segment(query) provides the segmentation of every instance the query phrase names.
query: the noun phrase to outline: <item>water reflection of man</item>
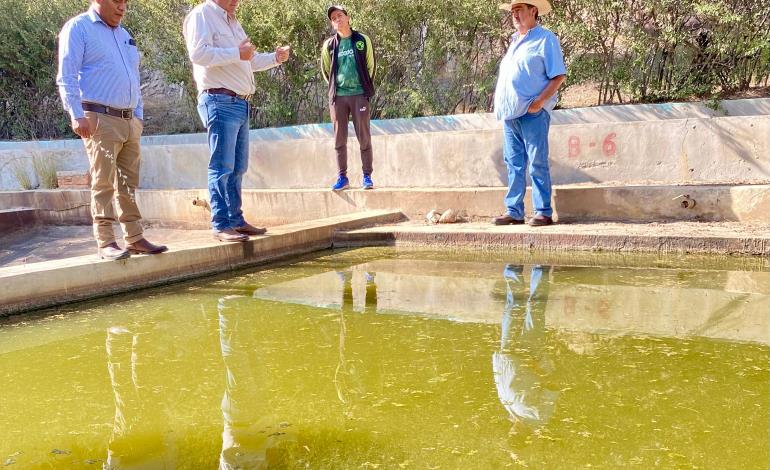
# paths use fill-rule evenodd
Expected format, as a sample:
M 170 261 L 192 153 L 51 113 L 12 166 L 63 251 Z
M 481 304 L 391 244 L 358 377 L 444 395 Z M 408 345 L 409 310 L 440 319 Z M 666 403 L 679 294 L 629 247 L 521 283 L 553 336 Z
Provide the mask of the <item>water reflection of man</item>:
M 558 392 L 552 384 L 555 366 L 547 351 L 545 329 L 545 311 L 547 303 L 550 267 L 533 266 L 530 273 L 529 292 L 524 293 L 524 266 L 508 264 L 503 273 L 506 286 L 506 301 L 502 318 L 502 329 L 500 350 L 493 354 L 493 364 L 494 378 L 499 398 L 514 423 L 518 425 L 524 424 L 530 429 L 536 429 L 546 424 L 550 419 L 553 413 Z M 527 295 L 525 305 L 518 304 L 516 297 Z
M 343 284 L 341 306 L 340 310 L 339 355 L 338 362 L 335 372 L 333 381 L 338 398 L 344 406 L 344 415 L 350 419 L 353 415 L 353 406 L 348 396 L 349 393 L 360 395 L 363 389 L 357 374 L 355 363 L 346 359 L 345 349 L 347 328 L 346 314 L 355 311 L 353 288 L 354 274 L 363 273 L 364 289 L 364 304 L 362 309 L 363 313 L 376 313 L 377 305 L 377 288 L 375 280 L 375 274 L 365 271 L 338 271 L 338 275 Z
M 292 438 L 287 432 L 288 423 L 279 423 L 277 419 L 269 413 L 269 403 L 265 394 L 269 389 L 266 363 L 258 357 L 256 349 L 248 343 L 254 340 L 253 330 L 241 325 L 249 319 L 234 303 L 245 296 L 225 296 L 218 301 L 219 328 L 221 352 L 226 371 L 226 383 L 221 405 L 224 424 L 219 469 L 225 470 L 266 468 L 284 462 L 286 458 L 285 452 L 278 445 Z M 253 316 L 253 312 L 249 312 L 249 316 Z
M 343 311 L 353 311 L 357 310 L 366 313 L 376 313 L 377 307 L 377 288 L 375 274 L 367 271 L 349 270 L 345 271 L 338 271 L 337 274 L 343 284 L 341 307 Z M 354 301 L 354 282 L 359 288 L 360 284 L 356 280 L 360 281 L 363 280 L 364 286 L 364 292 L 363 307 L 359 308 Z
M 106 469 L 159 469 L 176 467 L 176 445 L 168 433 L 163 432 L 163 424 L 168 422 L 166 410 L 159 401 L 150 384 L 143 383 L 142 360 L 147 361 L 151 359 L 147 353 L 142 354 L 140 350 L 144 341 L 141 335 L 122 327 L 112 327 L 107 331 L 106 349 L 110 379 L 114 395 L 115 407 L 115 417 L 108 447 Z
M 376 313 L 378 300 L 377 297 L 377 287 L 375 277 L 375 273 L 364 272 L 364 276 L 366 281 L 365 288 L 364 313 Z

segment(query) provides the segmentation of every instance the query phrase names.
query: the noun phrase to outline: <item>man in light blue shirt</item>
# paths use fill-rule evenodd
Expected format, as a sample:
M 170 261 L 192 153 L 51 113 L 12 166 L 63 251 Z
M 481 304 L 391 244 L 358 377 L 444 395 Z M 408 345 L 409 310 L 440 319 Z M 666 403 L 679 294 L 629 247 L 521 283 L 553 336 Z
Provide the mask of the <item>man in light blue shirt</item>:
M 133 254 L 157 254 L 167 250 L 166 246 L 154 245 L 144 238 L 135 193 L 139 181 L 140 159 L 140 139 L 143 128 L 143 112 L 139 76 L 139 54 L 134 39 L 120 24 L 127 8 L 127 0 L 92 0 L 90 9 L 66 22 L 59 36 L 59 68 L 56 80 L 65 110 L 70 114 L 74 132 L 83 139 L 90 162 L 91 188 L 91 209 L 99 257 L 106 259 L 123 259 Z M 121 224 L 126 245 L 125 249 L 119 247 L 115 240 L 113 225 L 117 220 Z M 117 203 L 117 218 L 113 204 L 113 198 Z
M 513 22 L 518 31 L 512 37 L 512 42 L 501 63 L 495 95 L 494 108 L 498 120 L 504 121 L 504 159 L 508 169 L 509 188 L 504 200 L 508 212 L 492 221 L 496 225 L 523 224 L 525 220 L 524 209 L 524 198 L 526 187 L 526 170 L 528 165 L 532 183 L 532 197 L 535 214 L 527 223 L 531 226 L 552 225 L 551 183 L 548 159 L 548 135 L 550 124 L 550 114 L 557 102 L 556 92 L 566 78 L 566 70 L 560 45 L 556 36 L 538 23 L 538 17 L 550 13 L 552 7 L 547 0 L 514 0 L 499 6 L 501 10 L 511 11 Z
M 555 383 L 557 375 L 557 365 L 550 353 L 555 348 L 546 331 L 546 309 L 548 301 L 551 267 L 536 265 L 531 268 L 528 292 L 524 280 L 524 265 L 507 264 L 503 272 L 507 292 L 502 321 L 500 349 L 493 353 L 493 373 L 499 399 L 514 425 L 514 430 L 527 430 L 534 431 L 546 425 L 554 414 L 559 393 Z M 517 300 L 523 293 L 527 302 L 521 305 Z

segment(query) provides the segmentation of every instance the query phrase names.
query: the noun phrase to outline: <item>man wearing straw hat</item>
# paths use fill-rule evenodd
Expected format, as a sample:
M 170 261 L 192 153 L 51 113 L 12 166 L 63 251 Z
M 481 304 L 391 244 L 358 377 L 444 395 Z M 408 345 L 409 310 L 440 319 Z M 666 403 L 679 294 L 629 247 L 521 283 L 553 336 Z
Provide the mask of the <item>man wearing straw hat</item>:
M 500 9 L 511 12 L 513 23 L 517 31 L 513 34 L 510 46 L 501 62 L 495 95 L 494 108 L 497 119 L 504 121 L 504 141 L 503 156 L 508 169 L 508 191 L 504 199 L 507 213 L 493 220 L 494 225 L 524 224 L 525 220 L 524 209 L 524 198 L 526 187 L 526 170 L 528 165 L 532 184 L 532 198 L 535 214 L 526 222 L 531 226 L 552 225 L 551 183 L 548 159 L 548 135 L 550 123 L 550 114 L 557 102 L 557 91 L 566 78 L 566 69 L 559 41 L 553 33 L 539 24 L 538 18 L 551 12 L 551 6 L 547 0 L 514 0 L 500 5 Z

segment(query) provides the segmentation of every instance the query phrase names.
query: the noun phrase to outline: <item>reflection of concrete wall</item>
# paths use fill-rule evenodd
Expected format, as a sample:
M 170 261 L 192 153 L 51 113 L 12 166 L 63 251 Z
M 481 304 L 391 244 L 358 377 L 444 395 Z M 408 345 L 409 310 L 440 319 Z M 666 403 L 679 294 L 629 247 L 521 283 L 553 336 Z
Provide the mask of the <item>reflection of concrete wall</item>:
M 761 294 L 765 296 L 770 295 L 770 273 L 764 272 L 740 271 L 727 271 L 726 276 L 724 289 L 728 292 L 737 293 L 744 293 Z
M 710 338 L 770 344 L 770 314 L 770 275 L 765 272 L 695 271 L 620 269 L 569 268 L 555 271 L 541 283 L 551 283 L 546 312 L 547 328 L 591 333 L 634 334 L 672 337 L 702 336 Z M 502 266 L 488 263 L 397 260 L 376 261 L 347 268 L 354 310 L 363 311 L 365 306 L 367 274 L 371 275 L 377 291 L 376 312 L 426 315 L 466 322 L 498 323 L 504 307 Z M 341 308 L 344 280 L 338 272 L 329 272 L 258 289 L 253 295 L 258 298 L 329 308 Z
M 464 322 L 491 322 L 498 321 L 502 311 L 502 301 L 493 298 L 492 293 L 495 281 L 476 278 L 467 278 L 422 276 L 377 272 L 378 300 L 377 312 L 393 312 L 416 313 L 441 317 Z
M 464 266 L 467 278 L 452 267 L 459 267 L 466 263 L 454 263 L 426 262 L 414 263 L 404 260 L 401 269 L 387 270 L 388 267 L 396 268 L 400 265 L 392 261 L 374 262 L 355 266 L 352 271 L 347 273 L 351 283 L 353 307 L 355 311 L 363 311 L 366 306 L 366 273 L 376 276 L 370 282 L 375 282 L 377 290 L 377 313 L 407 313 L 436 316 L 462 321 L 479 322 L 497 322 L 502 311 L 503 301 L 493 298 L 493 292 L 496 280 L 472 275 L 468 268 L 474 266 Z M 342 303 L 345 273 L 333 271 L 261 288 L 253 292 L 256 298 L 327 308 L 340 308 Z M 421 275 L 413 272 L 424 263 L 424 270 Z M 442 264 L 448 265 L 443 275 L 438 274 Z M 447 271 L 453 276 L 446 276 Z
M 337 272 L 331 271 L 325 273 L 272 285 L 258 289 L 253 294 L 255 298 L 306 305 L 324 308 L 341 308 L 342 302 L 343 282 Z
M 610 285 L 564 284 L 556 283 L 552 288 L 546 312 L 546 321 L 549 328 L 597 333 L 638 334 L 677 337 L 696 336 L 770 344 L 768 307 L 770 303 L 770 296 L 766 294 L 734 293 L 711 289 L 678 287 L 641 287 Z
M 550 139 L 554 183 L 655 180 L 663 182 L 718 181 L 726 179 L 766 180 L 770 179 L 770 99 L 725 101 L 726 117 L 701 105 L 670 105 L 618 106 L 555 111 Z M 377 185 L 392 187 L 483 187 L 504 185 L 506 178 L 501 155 L 502 136 L 500 124 L 489 113 L 412 119 L 385 120 L 373 122 L 373 142 Z M 336 173 L 331 126 L 325 124 L 251 130 L 251 163 L 243 185 L 248 189 L 279 188 L 326 188 Z M 147 137 L 143 139 L 143 160 L 140 187 L 146 189 L 182 189 L 205 188 L 208 151 L 204 134 Z M 81 141 L 0 142 L 0 189 L 17 189 L 18 185 L 8 167 L 13 160 L 29 163 L 33 154 L 54 157 L 61 170 L 86 170 L 88 163 Z M 351 176 L 360 174 L 357 140 L 351 132 L 349 163 Z
M 371 263 L 355 266 L 354 271 L 363 271 L 376 273 L 377 294 L 377 312 L 417 313 L 465 322 L 498 322 L 504 303 L 493 296 L 495 285 L 500 277 L 499 267 L 485 263 L 397 260 L 379 260 Z

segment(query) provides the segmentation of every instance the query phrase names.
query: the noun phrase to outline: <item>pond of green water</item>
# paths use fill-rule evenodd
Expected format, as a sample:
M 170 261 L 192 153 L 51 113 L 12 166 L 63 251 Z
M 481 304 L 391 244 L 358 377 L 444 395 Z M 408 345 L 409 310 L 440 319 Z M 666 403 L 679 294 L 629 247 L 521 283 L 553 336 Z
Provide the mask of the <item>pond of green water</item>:
M 770 276 L 764 263 L 686 258 L 622 258 L 593 255 L 568 256 L 369 248 L 316 254 L 290 262 L 8 319 L 0 327 L 0 468 L 190 468 L 383 468 L 454 469 L 630 467 L 767 469 L 770 459 L 768 406 L 770 399 Z

